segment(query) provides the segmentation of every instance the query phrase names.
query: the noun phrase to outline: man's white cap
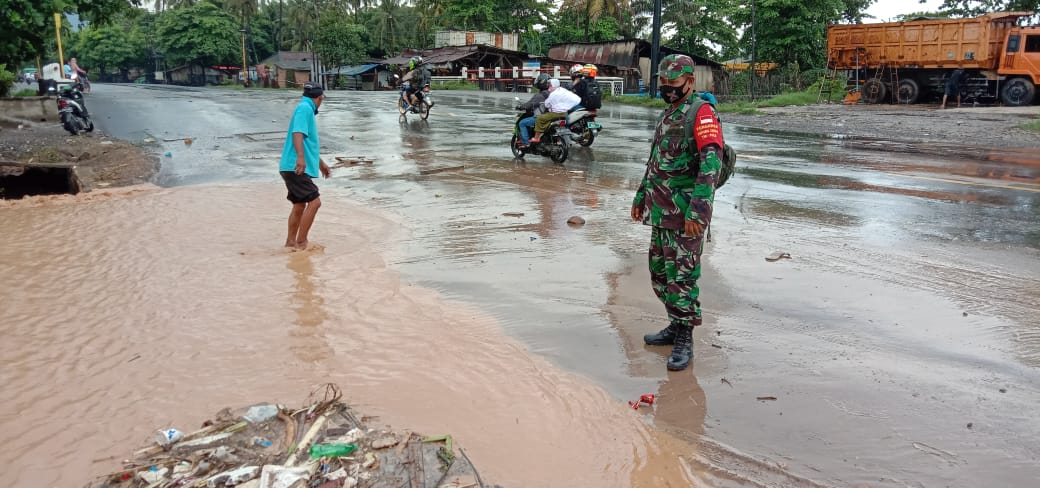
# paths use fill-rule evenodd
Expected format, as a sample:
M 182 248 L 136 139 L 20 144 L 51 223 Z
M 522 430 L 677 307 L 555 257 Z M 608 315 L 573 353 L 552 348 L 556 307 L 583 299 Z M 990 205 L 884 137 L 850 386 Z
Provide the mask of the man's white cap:
M 557 79 L 554 78 L 550 80 L 550 84 L 551 88 L 556 88 L 560 87 L 560 81 Z

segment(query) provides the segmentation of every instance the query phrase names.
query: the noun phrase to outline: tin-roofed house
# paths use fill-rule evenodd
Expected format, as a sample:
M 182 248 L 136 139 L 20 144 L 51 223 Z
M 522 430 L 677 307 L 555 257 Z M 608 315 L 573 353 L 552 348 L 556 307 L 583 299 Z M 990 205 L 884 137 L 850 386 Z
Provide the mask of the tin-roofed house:
M 648 81 L 652 73 L 651 64 L 651 43 L 640 39 L 625 39 L 612 41 L 558 44 L 550 47 L 548 54 L 550 59 L 568 62 L 597 65 L 601 76 L 618 77 L 624 79 L 624 93 L 638 93 L 649 85 Z M 660 46 L 661 57 L 671 54 L 685 54 L 691 56 L 698 65 L 695 69 L 696 83 L 695 89 L 699 91 L 714 91 L 716 74 L 722 72 L 722 65 L 714 61 L 666 47 Z
M 263 60 L 260 64 L 265 65 L 270 71 L 270 86 L 275 88 L 282 87 L 297 87 L 311 81 L 311 73 L 315 66 L 315 59 L 316 55 L 310 52 L 288 51 L 281 51 Z

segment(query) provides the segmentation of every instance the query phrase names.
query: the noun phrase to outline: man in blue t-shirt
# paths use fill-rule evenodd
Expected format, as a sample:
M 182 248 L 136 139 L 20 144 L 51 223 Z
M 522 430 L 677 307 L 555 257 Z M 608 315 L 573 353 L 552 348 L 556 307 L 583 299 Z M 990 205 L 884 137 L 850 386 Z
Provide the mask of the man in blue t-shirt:
M 280 162 L 279 169 L 288 191 L 287 198 L 293 205 L 288 221 L 288 236 L 285 243 L 286 248 L 306 249 L 308 245 L 308 232 L 321 205 L 319 191 L 313 180 L 320 175 L 328 179 L 331 173 L 330 169 L 319 154 L 319 138 L 315 116 L 324 98 L 323 91 L 320 85 L 305 83 L 303 96 L 293 113 L 290 123 Z

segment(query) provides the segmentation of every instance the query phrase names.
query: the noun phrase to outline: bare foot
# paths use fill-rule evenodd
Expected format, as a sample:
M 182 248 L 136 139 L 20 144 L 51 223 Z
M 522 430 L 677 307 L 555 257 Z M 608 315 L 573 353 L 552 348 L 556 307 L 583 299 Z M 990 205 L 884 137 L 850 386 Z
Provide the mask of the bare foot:
M 284 247 L 289 248 L 295 248 L 295 242 L 291 240 L 287 240 L 285 243 Z
M 296 242 L 294 247 L 298 250 L 306 250 L 308 246 L 309 242 L 306 240 L 302 241 L 298 241 Z

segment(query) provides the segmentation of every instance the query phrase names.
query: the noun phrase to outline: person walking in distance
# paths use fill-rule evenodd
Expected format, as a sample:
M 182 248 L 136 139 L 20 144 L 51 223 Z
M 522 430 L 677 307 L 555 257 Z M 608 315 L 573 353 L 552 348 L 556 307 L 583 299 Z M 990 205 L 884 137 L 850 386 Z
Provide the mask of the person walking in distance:
M 698 282 L 701 272 L 701 255 L 706 231 L 711 222 L 714 194 L 720 170 L 724 141 L 718 116 L 711 104 L 701 101 L 695 91 L 694 61 L 686 55 L 668 55 L 659 64 L 659 88 L 662 99 L 669 104 L 656 127 L 645 174 L 632 202 L 631 218 L 651 227 L 651 240 L 648 254 L 652 289 L 665 307 L 670 321 L 668 326 L 656 333 L 643 336 L 647 345 L 672 345 L 673 349 L 667 361 L 667 369 L 675 371 L 686 369 L 693 358 L 692 341 L 693 328 L 702 324 Z
M 303 96 L 294 111 L 289 126 L 279 166 L 279 171 L 288 191 L 287 198 L 293 205 L 288 221 L 288 235 L 285 242 L 286 248 L 306 249 L 308 245 L 308 234 L 317 212 L 321 205 L 319 190 L 313 180 L 320 175 L 327 179 L 331 174 L 331 170 L 319 154 L 320 147 L 316 116 L 324 98 L 322 86 L 312 83 L 304 84 Z

